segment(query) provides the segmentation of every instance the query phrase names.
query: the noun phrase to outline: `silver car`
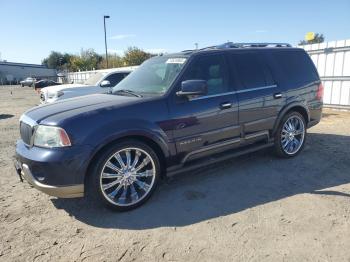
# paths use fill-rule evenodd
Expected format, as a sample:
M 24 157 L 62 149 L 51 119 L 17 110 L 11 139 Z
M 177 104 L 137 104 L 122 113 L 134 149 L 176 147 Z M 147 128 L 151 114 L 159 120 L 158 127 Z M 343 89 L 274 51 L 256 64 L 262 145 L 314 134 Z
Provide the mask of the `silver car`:
M 121 68 L 102 70 L 92 75 L 82 84 L 69 84 L 53 86 L 46 87 L 41 89 L 40 94 L 40 102 L 43 104 L 50 103 L 69 98 L 91 94 L 104 93 L 109 93 L 112 87 L 116 85 L 137 67 L 125 67 Z
M 20 83 L 22 87 L 27 86 L 31 87 L 35 85 L 34 84 L 36 80 L 36 79 L 31 77 L 27 77 L 27 78 L 21 81 L 20 82 Z

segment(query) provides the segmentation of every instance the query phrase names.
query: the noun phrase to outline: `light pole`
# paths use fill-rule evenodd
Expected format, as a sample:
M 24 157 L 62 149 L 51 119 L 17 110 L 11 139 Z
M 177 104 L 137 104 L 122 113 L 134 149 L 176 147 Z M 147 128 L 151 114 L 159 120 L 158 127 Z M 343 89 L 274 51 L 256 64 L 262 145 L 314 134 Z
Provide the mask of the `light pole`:
M 107 17 L 107 19 L 111 17 L 109 16 L 104 15 L 104 30 L 105 42 L 105 46 L 106 62 L 106 66 L 108 69 L 108 62 L 107 47 L 106 32 L 106 23 L 105 21 Z

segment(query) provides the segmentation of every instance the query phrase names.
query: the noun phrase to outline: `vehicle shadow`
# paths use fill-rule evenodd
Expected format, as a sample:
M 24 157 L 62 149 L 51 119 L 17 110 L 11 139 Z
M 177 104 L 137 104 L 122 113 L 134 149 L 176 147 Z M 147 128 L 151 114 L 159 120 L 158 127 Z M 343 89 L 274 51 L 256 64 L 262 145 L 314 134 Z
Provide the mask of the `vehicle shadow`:
M 6 119 L 14 117 L 14 115 L 10 114 L 0 114 L 0 120 Z
M 218 217 L 227 215 L 295 195 L 303 193 L 331 195 L 337 197 L 349 197 L 350 194 L 325 189 L 343 184 L 350 183 L 350 163 L 349 159 L 350 151 L 350 136 L 310 133 L 303 152 L 297 157 L 289 159 L 280 159 L 274 156 L 269 149 L 236 158 L 209 168 L 204 168 L 195 172 L 181 174 L 168 181 L 162 183 L 151 199 L 143 206 L 135 210 L 123 213 L 114 212 L 102 207 L 97 207 L 83 199 L 52 199 L 53 204 L 58 208 L 64 210 L 82 222 L 96 227 L 107 228 L 136 229 L 147 229 L 161 227 L 176 227 L 189 225 Z

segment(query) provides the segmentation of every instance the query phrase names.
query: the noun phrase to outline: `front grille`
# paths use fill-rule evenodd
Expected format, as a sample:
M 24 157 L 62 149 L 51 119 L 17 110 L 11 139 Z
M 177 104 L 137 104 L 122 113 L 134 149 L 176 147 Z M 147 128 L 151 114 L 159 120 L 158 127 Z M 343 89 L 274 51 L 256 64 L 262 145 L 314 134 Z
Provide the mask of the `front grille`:
M 33 132 L 33 128 L 29 125 L 23 122 L 20 122 L 20 132 L 21 138 L 25 144 L 30 145 L 31 145 L 31 143 Z

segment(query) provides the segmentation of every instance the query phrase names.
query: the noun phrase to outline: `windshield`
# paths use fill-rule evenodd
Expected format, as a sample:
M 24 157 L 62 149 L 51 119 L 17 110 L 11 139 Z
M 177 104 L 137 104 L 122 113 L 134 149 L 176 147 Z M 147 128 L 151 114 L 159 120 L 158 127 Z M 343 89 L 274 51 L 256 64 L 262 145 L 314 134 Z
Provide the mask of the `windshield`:
M 187 59 L 182 57 L 175 58 L 175 57 L 158 56 L 150 59 L 146 61 L 138 68 L 113 88 L 113 92 L 117 92 L 119 90 L 128 90 L 140 94 L 164 94 L 168 89 L 183 67 Z
M 103 73 L 99 72 L 100 73 L 96 73 L 90 76 L 84 83 L 84 85 L 97 85 L 101 78 L 105 76 L 106 74 L 107 73 Z

